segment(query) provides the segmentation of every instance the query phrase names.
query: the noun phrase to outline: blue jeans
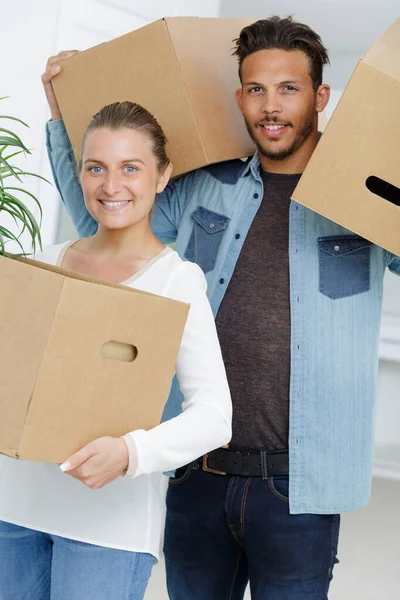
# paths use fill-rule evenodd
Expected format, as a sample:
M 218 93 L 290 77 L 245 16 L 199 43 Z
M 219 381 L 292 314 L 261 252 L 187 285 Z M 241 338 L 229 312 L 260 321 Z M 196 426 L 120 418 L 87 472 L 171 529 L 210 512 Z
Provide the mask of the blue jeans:
M 0 521 L 0 600 L 142 600 L 155 559 L 150 554 L 116 550 L 76 541 L 40 532 Z
M 263 478 L 259 477 L 221 476 L 205 472 L 198 468 L 188 467 L 177 470 L 175 481 L 171 478 L 167 495 L 167 514 L 164 551 L 166 560 L 167 582 L 170 600 L 242 600 L 247 582 L 250 582 L 252 600 L 326 600 L 336 558 L 340 517 L 336 515 L 290 515 L 288 505 L 288 476 Z

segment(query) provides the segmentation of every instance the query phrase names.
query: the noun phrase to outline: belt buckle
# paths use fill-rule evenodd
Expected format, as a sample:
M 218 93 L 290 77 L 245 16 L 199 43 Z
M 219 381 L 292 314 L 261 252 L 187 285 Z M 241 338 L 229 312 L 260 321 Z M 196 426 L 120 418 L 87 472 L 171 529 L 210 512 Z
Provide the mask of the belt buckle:
M 207 462 L 208 460 L 208 453 L 202 456 L 202 469 L 207 472 L 219 475 L 227 475 L 227 473 L 222 471 L 217 470 L 210 467 L 209 467 Z

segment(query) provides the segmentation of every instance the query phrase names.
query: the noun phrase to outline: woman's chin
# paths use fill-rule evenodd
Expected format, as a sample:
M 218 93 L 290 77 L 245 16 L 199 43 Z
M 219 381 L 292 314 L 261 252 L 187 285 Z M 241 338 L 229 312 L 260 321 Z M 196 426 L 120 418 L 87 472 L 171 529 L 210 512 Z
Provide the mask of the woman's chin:
M 120 219 L 113 217 L 115 218 L 102 218 L 96 219 L 99 227 L 104 231 L 128 230 L 133 228 L 143 222 L 144 216 L 138 219 L 134 218 L 128 219 Z

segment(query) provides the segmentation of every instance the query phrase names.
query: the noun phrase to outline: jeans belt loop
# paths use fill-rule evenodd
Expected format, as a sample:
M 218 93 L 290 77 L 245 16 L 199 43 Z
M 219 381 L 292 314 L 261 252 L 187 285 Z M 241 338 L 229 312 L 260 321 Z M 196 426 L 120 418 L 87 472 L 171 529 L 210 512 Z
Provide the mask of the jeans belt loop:
M 261 453 L 261 457 L 262 475 L 262 479 L 264 480 L 268 478 L 267 467 L 267 462 L 266 451 L 262 451 Z

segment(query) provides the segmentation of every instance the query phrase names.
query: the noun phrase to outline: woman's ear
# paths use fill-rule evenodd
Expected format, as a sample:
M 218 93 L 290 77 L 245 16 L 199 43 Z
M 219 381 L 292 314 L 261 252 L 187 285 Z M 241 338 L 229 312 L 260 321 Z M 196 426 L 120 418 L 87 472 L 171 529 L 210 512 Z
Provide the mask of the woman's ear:
M 164 190 L 168 183 L 173 169 L 173 165 L 170 161 L 168 165 L 166 168 L 163 173 L 160 174 L 158 180 L 157 188 L 156 190 L 157 194 L 162 192 Z

